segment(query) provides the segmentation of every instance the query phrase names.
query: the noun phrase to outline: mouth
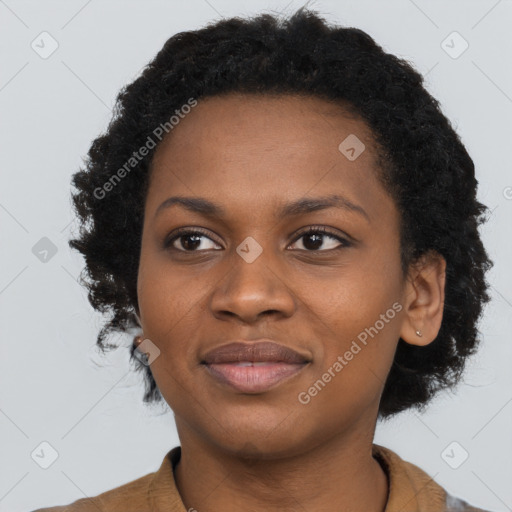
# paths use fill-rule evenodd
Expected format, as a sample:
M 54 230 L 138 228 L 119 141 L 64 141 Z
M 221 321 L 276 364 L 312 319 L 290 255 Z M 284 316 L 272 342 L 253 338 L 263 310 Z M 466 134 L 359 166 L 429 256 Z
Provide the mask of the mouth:
M 253 394 L 265 392 L 288 380 L 303 370 L 312 360 L 298 352 L 269 340 L 249 343 L 235 342 L 223 345 L 207 353 L 200 363 L 205 367 L 209 375 L 217 381 L 243 393 Z

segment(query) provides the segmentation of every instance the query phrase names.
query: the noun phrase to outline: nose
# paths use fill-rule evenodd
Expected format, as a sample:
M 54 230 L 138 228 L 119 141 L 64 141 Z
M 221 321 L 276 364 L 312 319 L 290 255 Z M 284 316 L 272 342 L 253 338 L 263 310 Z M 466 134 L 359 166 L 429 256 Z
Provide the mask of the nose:
M 211 297 L 210 306 L 215 318 L 224 319 L 235 317 L 245 323 L 256 323 L 258 319 L 272 315 L 283 318 L 287 318 L 293 315 L 296 305 L 293 292 L 285 276 L 275 265 L 271 266 L 270 259 L 265 257 L 265 251 L 254 261 L 249 263 L 236 254 L 234 264 L 223 279 L 217 284 Z

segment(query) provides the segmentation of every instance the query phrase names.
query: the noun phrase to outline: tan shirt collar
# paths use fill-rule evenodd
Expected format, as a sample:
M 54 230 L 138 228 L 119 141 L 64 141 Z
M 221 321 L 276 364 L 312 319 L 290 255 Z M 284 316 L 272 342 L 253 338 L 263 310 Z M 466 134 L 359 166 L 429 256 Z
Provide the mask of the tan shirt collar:
M 447 495 L 445 490 L 441 487 L 425 472 L 413 464 L 405 461 L 388 448 L 374 444 L 372 451 L 375 458 L 380 462 L 387 474 L 390 484 L 388 500 L 385 512 L 445 512 Z M 149 485 L 149 493 L 152 511 L 181 512 L 187 512 L 175 484 L 173 469 L 180 459 L 182 447 L 178 446 L 169 451 L 158 470 L 154 475 Z

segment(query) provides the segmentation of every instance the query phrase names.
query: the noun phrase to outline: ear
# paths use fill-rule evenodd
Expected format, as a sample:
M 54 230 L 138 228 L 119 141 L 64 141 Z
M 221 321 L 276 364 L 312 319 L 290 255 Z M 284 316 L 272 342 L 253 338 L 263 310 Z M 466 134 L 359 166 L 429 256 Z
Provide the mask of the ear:
M 445 296 L 446 260 L 438 253 L 432 250 L 425 254 L 410 267 L 402 300 L 404 305 L 404 319 L 400 336 L 406 342 L 413 345 L 423 346 L 432 342 L 437 336 L 442 322 Z M 415 332 L 420 331 L 421 337 Z

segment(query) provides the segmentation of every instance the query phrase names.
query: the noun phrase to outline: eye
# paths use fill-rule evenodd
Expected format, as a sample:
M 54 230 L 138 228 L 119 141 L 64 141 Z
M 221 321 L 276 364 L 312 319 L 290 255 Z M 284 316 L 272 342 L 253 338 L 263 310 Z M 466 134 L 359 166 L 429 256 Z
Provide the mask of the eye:
M 304 242 L 302 242 L 303 248 L 299 247 L 300 250 L 305 250 L 309 252 L 325 252 L 331 250 L 337 250 L 342 248 L 351 246 L 351 243 L 339 235 L 332 232 L 328 229 L 322 226 L 314 227 L 316 226 L 312 226 L 303 231 L 302 231 L 294 243 L 304 238 Z M 332 241 L 325 246 L 324 241 L 326 238 Z M 324 249 L 320 251 L 317 250 L 324 245 Z M 332 242 L 338 240 L 338 244 Z
M 208 244 L 203 244 L 201 239 L 208 239 L 212 244 L 217 245 L 211 238 L 207 236 L 207 232 L 199 228 L 193 230 L 188 228 L 181 228 L 174 232 L 173 236 L 167 239 L 164 243 L 164 247 L 168 249 L 174 249 L 183 252 L 197 252 L 198 247 L 202 250 L 212 250 L 210 249 L 219 250 L 214 247 L 208 247 Z M 178 244 L 181 248 L 177 247 Z
M 303 250 L 309 252 L 325 252 L 331 250 L 337 250 L 342 248 L 352 246 L 349 241 L 337 234 L 322 226 L 311 226 L 301 232 L 292 245 L 296 243 L 303 238 L 302 247 L 298 247 L 299 250 Z M 200 228 L 193 229 L 187 228 L 181 228 L 176 231 L 164 243 L 164 248 L 184 252 L 199 252 L 199 250 L 219 250 L 219 245 L 210 238 L 207 231 Z M 329 239 L 332 241 L 325 247 L 325 239 Z M 202 239 L 210 241 L 210 243 L 203 243 Z M 317 250 L 323 246 L 323 250 Z

